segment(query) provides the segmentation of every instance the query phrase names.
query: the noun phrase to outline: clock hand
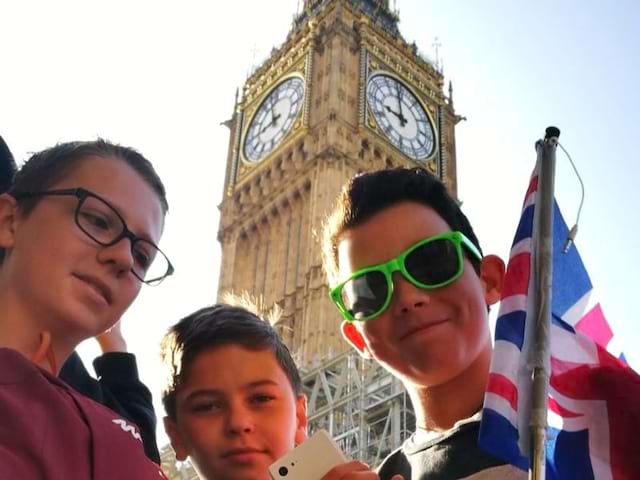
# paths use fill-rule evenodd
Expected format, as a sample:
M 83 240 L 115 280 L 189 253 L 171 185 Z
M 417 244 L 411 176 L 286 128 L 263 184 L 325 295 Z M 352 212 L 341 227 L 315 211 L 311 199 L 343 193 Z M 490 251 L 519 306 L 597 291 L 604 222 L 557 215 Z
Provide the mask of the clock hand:
M 399 116 L 400 114 L 387 105 L 384 105 L 384 106 L 386 110 L 394 115 L 399 118 Z
M 274 126 L 277 124 L 277 120 L 282 116 L 279 114 L 273 115 L 273 112 L 271 121 L 264 126 L 260 131 L 259 133 L 261 134 L 269 128 Z
M 403 115 L 402 100 L 403 94 L 403 90 L 400 86 L 400 85 L 396 83 L 396 90 L 398 103 L 399 113 L 399 119 L 402 127 L 406 126 L 407 120 Z
M 272 94 L 269 98 L 271 107 L 269 111 L 271 116 L 271 121 L 268 123 L 273 124 L 274 120 L 273 121 L 274 117 L 273 111 L 274 109 L 274 99 Z
M 273 126 L 273 122 L 270 122 L 264 126 L 260 131 L 259 133 L 261 134 L 265 132 L 268 129 Z
M 385 109 L 390 113 L 391 113 L 398 118 L 402 127 L 406 126 L 407 120 L 402 113 L 398 112 L 397 112 L 392 109 L 387 105 L 384 105 Z
M 402 98 L 403 92 L 400 87 L 399 84 L 396 84 L 396 89 L 398 104 L 399 112 L 401 116 L 402 114 Z
M 395 84 L 396 88 L 396 96 L 398 103 L 398 107 L 399 111 L 396 115 L 399 119 L 402 127 L 406 126 L 407 120 L 403 114 L 402 100 L 404 91 L 401 87 L 400 84 L 397 83 Z

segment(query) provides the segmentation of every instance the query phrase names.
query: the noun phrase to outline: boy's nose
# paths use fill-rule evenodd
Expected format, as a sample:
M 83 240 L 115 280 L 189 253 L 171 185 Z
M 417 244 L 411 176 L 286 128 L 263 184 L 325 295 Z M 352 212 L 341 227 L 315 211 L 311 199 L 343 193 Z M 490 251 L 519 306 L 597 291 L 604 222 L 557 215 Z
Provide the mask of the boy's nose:
M 227 430 L 229 434 L 239 434 L 248 433 L 253 430 L 253 424 L 252 415 L 244 408 L 235 407 L 229 409 L 227 419 Z
M 394 289 L 393 296 L 391 302 L 391 306 L 394 315 L 401 315 L 409 313 L 410 311 L 428 306 L 431 300 L 429 291 L 415 286 L 406 279 L 398 272 L 393 275 Z
M 106 247 L 101 247 L 98 256 L 100 261 L 111 264 L 115 272 L 120 276 L 121 274 L 130 272 L 134 264 L 133 254 L 131 248 L 131 241 L 127 238 L 123 238 L 113 245 Z

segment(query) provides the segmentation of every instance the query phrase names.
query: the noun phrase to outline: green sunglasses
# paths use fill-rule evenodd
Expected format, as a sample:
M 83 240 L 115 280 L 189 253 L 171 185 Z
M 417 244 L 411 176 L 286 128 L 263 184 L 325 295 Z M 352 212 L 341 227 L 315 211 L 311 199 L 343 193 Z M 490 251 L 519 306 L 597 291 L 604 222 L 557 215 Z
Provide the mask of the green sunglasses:
M 347 321 L 365 321 L 375 318 L 385 311 L 391 302 L 393 291 L 392 273 L 399 271 L 411 284 L 424 289 L 436 289 L 450 284 L 462 276 L 464 265 L 462 248 L 463 244 L 475 258 L 482 261 L 482 256 L 478 249 L 465 235 L 458 231 L 452 231 L 424 239 L 411 246 L 396 257 L 384 263 L 367 267 L 355 272 L 347 279 L 330 290 L 330 297 Z

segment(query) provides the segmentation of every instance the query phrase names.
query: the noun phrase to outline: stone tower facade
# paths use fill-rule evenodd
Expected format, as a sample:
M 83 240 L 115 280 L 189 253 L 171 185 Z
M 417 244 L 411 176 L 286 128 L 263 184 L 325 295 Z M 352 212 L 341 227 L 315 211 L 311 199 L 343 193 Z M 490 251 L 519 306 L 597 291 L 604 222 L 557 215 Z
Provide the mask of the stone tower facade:
M 388 0 L 305 0 L 303 10 L 296 18 L 285 42 L 247 79 L 229 124 L 231 131 L 219 230 L 222 253 L 219 292 L 249 293 L 266 307 L 277 305 L 282 314 L 277 327 L 301 364 L 306 366 L 347 349 L 339 333 L 340 316 L 330 301 L 321 262 L 320 241 L 321 226 L 346 180 L 358 172 L 401 165 L 420 165 L 439 175 L 455 197 L 456 193 L 455 114 L 451 97 L 444 94 L 442 73 L 399 34 L 397 14 L 390 9 Z

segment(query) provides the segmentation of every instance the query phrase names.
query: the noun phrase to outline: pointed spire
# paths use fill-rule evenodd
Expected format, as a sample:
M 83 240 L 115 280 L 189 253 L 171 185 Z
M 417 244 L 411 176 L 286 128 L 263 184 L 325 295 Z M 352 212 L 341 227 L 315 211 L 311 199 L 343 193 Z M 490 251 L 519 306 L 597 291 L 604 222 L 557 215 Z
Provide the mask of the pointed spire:
M 435 62 L 436 70 L 438 70 L 441 74 L 442 72 L 442 66 L 441 61 L 439 55 L 439 49 L 442 45 L 443 44 L 439 42 L 438 36 L 434 37 L 434 42 L 432 43 L 432 47 L 434 47 L 435 51 Z
M 220 125 L 222 125 L 230 129 L 232 129 L 235 118 L 238 111 L 239 93 L 239 87 L 236 88 L 235 96 L 233 112 L 231 116 L 231 118 L 220 123 Z
M 452 82 L 450 79 L 448 88 L 449 96 L 449 107 L 453 109 L 454 104 L 453 95 L 453 91 Z

